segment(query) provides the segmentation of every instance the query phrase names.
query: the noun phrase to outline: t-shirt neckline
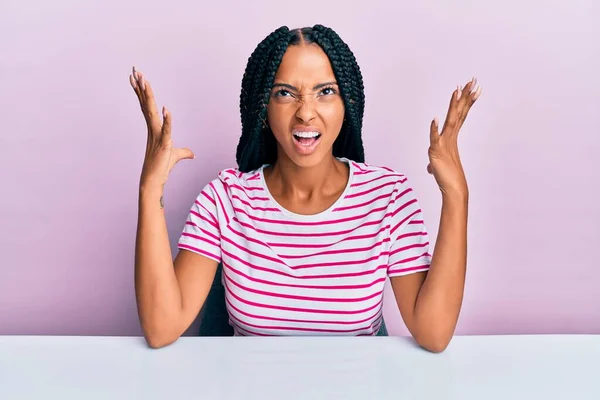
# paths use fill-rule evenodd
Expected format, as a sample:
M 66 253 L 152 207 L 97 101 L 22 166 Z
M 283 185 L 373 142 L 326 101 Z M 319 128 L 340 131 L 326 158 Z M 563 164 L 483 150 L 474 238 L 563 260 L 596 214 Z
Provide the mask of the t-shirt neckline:
M 271 203 L 279 210 L 283 213 L 295 219 L 310 220 L 321 219 L 328 214 L 340 206 L 340 205 L 345 199 L 352 186 L 354 173 L 355 172 L 353 163 L 348 159 L 344 157 L 335 157 L 340 161 L 345 162 L 349 168 L 349 175 L 348 180 L 343 192 L 333 204 L 328 208 L 316 214 L 299 214 L 291 211 L 279 204 L 269 191 L 264 174 L 264 169 L 270 164 L 265 164 L 259 168 L 260 183 L 266 195 Z

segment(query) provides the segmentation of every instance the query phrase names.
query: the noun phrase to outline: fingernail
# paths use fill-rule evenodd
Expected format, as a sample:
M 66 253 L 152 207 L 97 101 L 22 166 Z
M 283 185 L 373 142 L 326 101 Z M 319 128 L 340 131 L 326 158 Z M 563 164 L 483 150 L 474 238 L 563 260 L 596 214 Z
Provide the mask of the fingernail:
M 461 97 L 461 90 L 460 86 L 457 86 L 457 93 L 456 98 L 458 101 Z
M 437 117 L 434 117 L 434 123 L 435 127 L 438 127 L 438 121 Z
M 481 93 L 481 86 L 479 86 L 476 91 L 473 97 L 475 101 L 476 100 L 479 98 L 479 97 Z
M 145 85 L 144 78 L 142 77 L 140 82 L 141 84 L 142 91 L 143 90 L 145 90 Z

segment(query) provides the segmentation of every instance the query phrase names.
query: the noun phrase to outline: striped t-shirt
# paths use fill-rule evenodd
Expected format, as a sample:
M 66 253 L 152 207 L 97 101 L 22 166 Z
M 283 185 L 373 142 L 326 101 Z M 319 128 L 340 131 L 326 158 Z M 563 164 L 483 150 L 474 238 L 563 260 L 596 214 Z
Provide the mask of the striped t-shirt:
M 178 243 L 179 248 L 198 253 L 223 264 L 222 282 L 225 288 L 225 300 L 230 322 L 236 335 L 375 335 L 381 326 L 384 285 L 387 278 L 428 270 L 431 259 L 429 241 L 419 203 L 405 175 L 386 168 L 339 158 L 350 166 L 349 182 L 340 198 L 326 211 L 313 215 L 300 215 L 285 209 L 271 196 L 265 182 L 262 168 L 245 173 L 233 168 L 224 170 L 201 191 L 193 205 Z

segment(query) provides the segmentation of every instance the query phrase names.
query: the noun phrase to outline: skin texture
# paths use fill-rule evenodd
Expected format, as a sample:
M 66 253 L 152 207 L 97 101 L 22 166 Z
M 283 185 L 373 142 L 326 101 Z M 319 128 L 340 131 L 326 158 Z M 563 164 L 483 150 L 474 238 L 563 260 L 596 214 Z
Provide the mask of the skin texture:
M 349 171 L 346 165 L 332 157 L 332 146 L 340 131 L 344 118 L 344 105 L 337 85 L 335 76 L 328 58 L 319 45 L 311 45 L 290 46 L 284 56 L 278 70 L 267 109 L 268 123 L 277 141 L 278 152 L 276 165 L 264 169 L 266 183 L 275 199 L 288 210 L 300 214 L 316 214 L 330 207 L 343 192 L 349 178 Z M 317 130 L 321 132 L 320 142 L 315 152 L 309 155 L 299 154 L 295 149 L 292 131 L 298 127 Z
M 149 346 L 153 348 L 163 347 L 177 340 L 191 324 L 198 314 L 208 294 L 217 269 L 217 263 L 211 259 L 186 251 L 179 252 L 173 261 L 163 207 L 163 189 L 169 173 L 177 162 L 195 157 L 189 149 L 174 148 L 171 134 L 171 113 L 163 108 L 162 122 L 159 115 L 151 86 L 141 73 L 134 70 L 130 78 L 130 83 L 138 98 L 142 112 L 148 128 L 147 147 L 140 182 L 134 273 L 136 297 L 139 317 L 144 336 Z
M 433 352 L 441 352 L 446 349 L 454 334 L 463 300 L 466 269 L 467 253 L 468 187 L 460 159 L 457 141 L 459 132 L 471 108 L 481 93 L 481 88 L 476 88 L 476 81 L 474 78 L 462 88 L 458 88 L 452 94 L 444 125 L 440 133 L 436 117 L 430 124 L 430 139 L 428 172 L 434 176 L 442 194 L 442 203 L 439 229 L 430 269 L 427 273 L 420 273 L 391 279 L 391 284 L 403 319 L 412 335 L 421 346 Z
M 317 45 L 301 45 L 287 48 L 277 73 L 267 111 L 267 121 L 278 142 L 277 163 L 265 169 L 265 179 L 272 194 L 281 205 L 298 214 L 314 214 L 327 209 L 341 194 L 348 181 L 348 167 L 333 157 L 332 147 L 344 119 L 344 106 L 335 85 L 327 85 L 328 90 L 314 88 L 322 83 L 335 82 L 335 77 L 327 56 Z M 139 209 L 135 267 L 135 283 L 139 317 L 148 344 L 155 349 L 176 341 L 193 321 L 204 303 L 215 275 L 217 263 L 203 256 L 183 250 L 172 260 L 165 218 L 161 202 L 164 185 L 171 170 L 180 160 L 195 158 L 190 149 L 174 148 L 171 133 L 171 113 L 163 108 L 161 121 L 150 85 L 141 73 L 134 70 L 129 80 L 137 96 L 148 127 L 147 149 L 140 182 Z M 428 351 L 441 352 L 447 347 L 454 333 L 463 298 L 467 247 L 468 186 L 460 160 L 457 143 L 458 134 L 470 109 L 481 93 L 474 80 L 453 92 L 445 122 L 440 133 L 436 119 L 430 125 L 429 170 L 442 192 L 442 206 L 439 231 L 429 272 L 391 278 L 391 283 L 401 315 L 416 342 Z M 292 131 L 298 127 L 315 127 L 322 133 L 321 142 L 316 151 L 309 155 L 302 155 L 294 150 Z

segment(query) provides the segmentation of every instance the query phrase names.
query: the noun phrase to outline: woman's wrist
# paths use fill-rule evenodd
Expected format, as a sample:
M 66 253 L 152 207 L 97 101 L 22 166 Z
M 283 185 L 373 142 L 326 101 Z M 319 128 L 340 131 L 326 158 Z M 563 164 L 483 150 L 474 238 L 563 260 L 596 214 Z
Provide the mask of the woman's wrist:
M 139 191 L 139 198 L 140 204 L 147 203 L 154 204 L 158 205 L 161 209 L 164 208 L 164 197 L 163 199 L 164 186 L 159 184 L 148 183 L 140 184 Z

